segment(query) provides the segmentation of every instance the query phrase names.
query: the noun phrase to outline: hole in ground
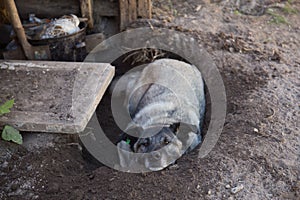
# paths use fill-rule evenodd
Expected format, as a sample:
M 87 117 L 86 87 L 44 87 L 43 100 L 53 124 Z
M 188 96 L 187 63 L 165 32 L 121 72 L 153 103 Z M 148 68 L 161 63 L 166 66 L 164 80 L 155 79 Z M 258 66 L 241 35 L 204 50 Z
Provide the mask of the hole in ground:
M 111 63 L 116 69 L 115 75 L 115 79 L 121 76 L 133 68 L 141 65 L 150 63 L 158 59 L 167 58 L 174 59 L 185 62 L 190 64 L 187 60 L 173 53 L 161 50 L 153 49 L 143 49 L 139 50 L 135 50 L 123 55 Z M 117 125 L 114 120 L 112 113 L 111 104 L 111 92 L 108 88 L 96 110 L 96 114 L 102 128 L 104 132 L 111 142 L 115 144 L 120 141 L 121 137 L 122 131 Z M 205 117 L 203 122 L 202 133 L 203 138 L 205 139 L 205 135 L 207 131 L 210 120 L 211 106 L 210 96 L 207 88 L 205 84 L 205 90 L 206 106 Z M 91 163 L 96 166 L 102 166 L 93 156 L 89 154 L 87 150 L 83 146 L 83 156 Z M 201 146 L 199 145 L 197 149 Z

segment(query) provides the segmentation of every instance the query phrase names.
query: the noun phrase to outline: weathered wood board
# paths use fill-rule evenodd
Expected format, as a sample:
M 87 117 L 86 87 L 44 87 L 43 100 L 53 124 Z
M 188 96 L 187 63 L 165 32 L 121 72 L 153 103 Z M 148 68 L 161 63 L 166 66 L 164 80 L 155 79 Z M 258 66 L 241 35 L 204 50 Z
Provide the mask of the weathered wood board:
M 11 125 L 22 131 L 32 131 L 56 133 L 78 133 L 83 131 L 95 110 L 114 75 L 114 68 L 110 64 L 102 63 L 85 63 L 63 62 L 22 61 L 6 61 L 0 60 L 0 104 L 10 99 L 15 99 L 15 103 L 10 113 L 0 117 L 0 127 L 6 124 Z
M 68 14 L 74 14 L 81 17 L 81 6 L 79 0 L 64 0 L 66 1 L 56 0 L 15 0 L 16 5 L 18 9 L 19 14 L 22 19 L 28 19 L 30 13 L 34 13 L 37 17 L 44 18 L 57 18 L 63 15 Z M 108 0 L 93 0 L 93 11 L 94 15 L 107 16 L 119 16 L 118 6 L 118 2 L 115 0 L 114 1 Z
M 120 28 L 121 30 L 125 29 L 127 25 L 134 21 L 138 18 L 147 18 L 149 19 L 153 16 L 151 15 L 152 9 L 152 1 L 150 0 L 119 0 L 120 16 Z
M 93 16 L 93 1 L 91 0 L 80 0 L 81 10 L 81 16 L 85 18 L 88 18 L 88 26 L 89 28 L 93 28 L 94 23 Z
M 151 0 L 136 0 L 138 1 L 137 4 L 138 8 L 137 6 L 137 11 L 138 13 L 137 12 L 138 17 L 145 18 L 149 18 L 149 20 L 152 16 L 152 4 Z

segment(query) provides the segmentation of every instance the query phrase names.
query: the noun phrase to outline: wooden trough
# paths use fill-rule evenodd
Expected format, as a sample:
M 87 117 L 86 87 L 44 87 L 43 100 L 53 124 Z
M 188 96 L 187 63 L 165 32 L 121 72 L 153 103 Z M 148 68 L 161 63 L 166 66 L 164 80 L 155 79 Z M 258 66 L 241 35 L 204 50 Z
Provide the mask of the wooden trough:
M 0 104 L 9 99 L 15 99 L 15 104 L 10 113 L 0 117 L 0 128 L 7 124 L 11 125 L 22 131 L 33 131 L 57 133 L 77 133 L 82 132 L 95 110 L 114 75 L 114 68 L 110 64 L 100 63 L 84 63 L 62 62 L 23 61 L 2 61 L 0 63 Z

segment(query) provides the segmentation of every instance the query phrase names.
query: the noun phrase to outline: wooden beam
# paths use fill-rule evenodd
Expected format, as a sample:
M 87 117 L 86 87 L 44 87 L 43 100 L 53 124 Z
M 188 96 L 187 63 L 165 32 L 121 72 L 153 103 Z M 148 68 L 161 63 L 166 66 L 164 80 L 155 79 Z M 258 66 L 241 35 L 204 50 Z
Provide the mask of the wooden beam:
M 153 16 L 151 15 L 152 9 L 152 1 L 150 0 L 119 0 L 120 16 L 120 29 L 123 30 L 125 29 L 128 24 L 134 21 L 139 17 L 144 18 L 149 18 L 149 19 Z
M 129 20 L 128 9 L 129 7 L 128 0 L 119 0 L 120 16 L 120 29 L 123 30 L 128 24 Z
M 149 20 L 152 16 L 152 1 L 150 0 L 136 0 L 138 1 L 137 4 L 137 9 L 138 17 L 145 18 L 149 18 Z
M 117 0 L 94 0 L 93 7 L 94 16 L 96 14 L 100 16 L 106 16 L 110 17 L 119 16 L 119 1 Z
M 92 29 L 94 25 L 93 14 L 93 1 L 91 0 L 80 0 L 81 14 L 83 18 L 88 18 L 88 26 L 91 30 Z
M 137 4 L 136 0 L 128 0 L 129 4 L 128 2 L 128 19 L 129 21 L 128 20 L 129 23 L 136 20 L 137 18 Z
M 15 0 L 16 5 L 18 9 L 19 13 L 21 19 L 28 19 L 30 13 L 34 13 L 37 17 L 42 18 L 57 18 L 67 14 L 74 14 L 78 16 L 81 16 L 80 3 L 78 0 L 67 0 L 63 1 L 59 0 L 42 0 L 44 1 L 38 0 Z M 106 16 L 110 17 L 119 16 L 118 1 L 100 0 L 94 0 L 93 11 L 94 14 L 100 16 Z
M 147 4 L 148 11 L 147 16 L 147 18 L 151 19 L 152 17 L 152 0 L 147 0 L 148 3 Z
M 28 19 L 28 17 L 30 13 L 34 13 L 37 17 L 42 18 L 57 18 L 62 16 L 66 14 L 74 14 L 78 16 L 79 16 L 80 12 L 80 8 L 78 0 L 67 0 L 63 1 L 59 0 L 42 0 L 44 1 L 36 0 L 15 0 L 21 18 L 24 19 Z

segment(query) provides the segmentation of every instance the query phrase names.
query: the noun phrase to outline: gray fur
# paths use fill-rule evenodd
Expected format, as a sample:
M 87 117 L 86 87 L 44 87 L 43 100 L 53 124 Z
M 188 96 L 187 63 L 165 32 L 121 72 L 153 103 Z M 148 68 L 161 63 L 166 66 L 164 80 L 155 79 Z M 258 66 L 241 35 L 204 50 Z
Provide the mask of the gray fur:
M 118 91 L 125 93 L 126 99 L 125 104 L 128 102 L 127 108 L 132 118 L 133 122 L 128 125 L 127 130 L 134 129 L 138 130 L 140 135 L 144 137 L 137 140 L 133 147 L 133 151 L 139 153 L 146 153 L 156 151 L 163 147 L 168 145 L 176 140 L 172 148 L 178 148 L 175 152 L 181 152 L 181 154 L 196 147 L 201 141 L 201 125 L 204 116 L 205 106 L 204 86 L 201 74 L 196 67 L 180 61 L 171 59 L 160 59 L 148 65 L 140 72 L 136 72 L 132 74 L 128 75 L 128 84 Z M 165 167 L 155 163 L 156 169 Z M 174 129 L 173 124 L 180 124 L 180 126 Z M 153 136 L 145 138 L 150 131 Z M 145 165 L 152 165 L 147 162 Z M 162 158 L 163 154 L 158 156 Z M 188 149 L 183 146 L 189 147 Z

